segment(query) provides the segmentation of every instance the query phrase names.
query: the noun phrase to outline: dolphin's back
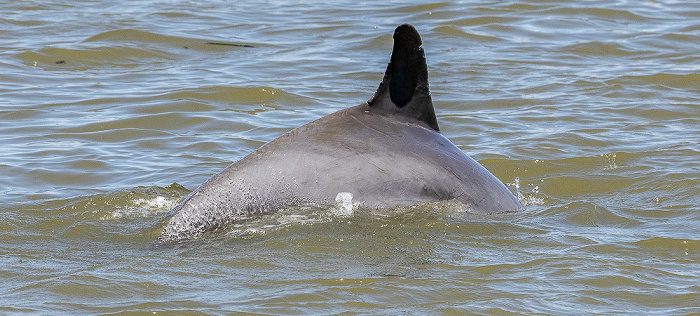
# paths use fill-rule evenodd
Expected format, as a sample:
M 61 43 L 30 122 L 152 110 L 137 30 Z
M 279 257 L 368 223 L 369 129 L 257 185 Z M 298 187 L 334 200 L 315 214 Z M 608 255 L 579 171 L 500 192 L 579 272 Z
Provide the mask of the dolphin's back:
M 332 205 L 338 193 L 351 192 L 355 203 L 367 208 L 387 208 L 454 199 L 464 204 L 469 211 L 482 214 L 521 209 L 520 203 L 502 183 L 477 162 L 467 156 L 438 132 L 425 125 L 372 112 L 367 104 L 340 111 L 296 129 L 267 144 L 212 178 L 195 191 L 175 209 L 175 213 L 160 239 L 179 239 L 215 229 L 230 223 L 288 206 L 308 203 Z

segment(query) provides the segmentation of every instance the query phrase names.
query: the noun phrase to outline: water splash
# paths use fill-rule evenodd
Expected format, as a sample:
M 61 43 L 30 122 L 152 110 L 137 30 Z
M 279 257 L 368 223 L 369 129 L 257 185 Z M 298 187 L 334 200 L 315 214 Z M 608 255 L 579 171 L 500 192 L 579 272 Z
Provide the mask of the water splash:
M 336 203 L 335 207 L 330 209 L 331 214 L 337 216 L 343 216 L 345 217 L 354 215 L 354 209 L 357 205 L 352 201 L 354 197 L 352 193 L 348 192 L 339 192 L 335 199 Z
M 231 237 L 249 238 L 255 236 L 265 235 L 269 232 L 296 225 L 311 225 L 319 223 L 333 221 L 334 218 L 346 218 L 354 215 L 359 204 L 353 201 L 353 194 L 349 192 L 339 192 L 336 197 L 336 204 L 332 206 L 326 206 L 314 204 L 300 205 L 292 206 L 284 208 L 273 214 L 269 214 L 253 220 L 232 225 L 230 230 L 226 234 Z
M 100 220 L 103 221 L 122 218 L 125 217 L 147 217 L 156 213 L 165 212 L 175 207 L 179 202 L 180 198 L 170 198 L 162 196 L 158 196 L 151 198 L 138 198 L 131 201 L 129 205 L 122 206 L 117 208 L 113 211 L 101 217 Z
M 522 193 L 520 183 L 520 178 L 516 177 L 513 183 L 506 185 L 514 187 L 514 194 L 518 199 L 523 206 L 536 205 L 540 205 L 538 206 L 544 205 L 545 196 L 539 192 L 539 186 L 537 185 L 531 184 L 532 188 L 529 193 Z

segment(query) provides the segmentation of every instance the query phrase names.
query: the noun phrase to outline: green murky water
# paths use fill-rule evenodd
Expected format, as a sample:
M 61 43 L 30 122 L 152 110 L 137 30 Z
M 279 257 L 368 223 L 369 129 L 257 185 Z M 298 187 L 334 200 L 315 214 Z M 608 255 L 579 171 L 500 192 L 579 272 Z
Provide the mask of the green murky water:
M 321 3 L 186 1 L 137 2 L 7 1 L 0 4 L 0 162 L 0 313 L 75 314 L 107 314 L 124 312 L 228 314 L 240 312 L 271 314 L 700 314 L 700 21 L 700 6 L 691 2 L 540 2 L 504 1 L 370 4 L 351 2 Z M 296 208 L 232 227 L 231 232 L 166 248 L 152 246 L 172 207 L 214 173 L 286 131 L 327 114 L 369 100 L 380 81 L 391 51 L 393 28 L 408 21 L 423 35 L 437 115 L 443 134 L 511 187 L 528 207 L 520 214 L 486 217 L 465 214 L 450 205 L 431 205 L 387 217 L 359 213 L 351 217 L 334 217 L 324 208 Z

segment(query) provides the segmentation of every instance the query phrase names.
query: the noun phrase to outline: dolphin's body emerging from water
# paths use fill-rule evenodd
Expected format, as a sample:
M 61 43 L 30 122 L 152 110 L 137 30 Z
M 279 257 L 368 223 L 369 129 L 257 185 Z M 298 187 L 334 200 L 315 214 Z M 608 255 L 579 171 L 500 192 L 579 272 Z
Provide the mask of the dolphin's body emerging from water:
M 447 139 L 440 134 L 429 91 L 427 66 L 420 36 L 412 25 L 401 25 L 395 30 L 393 52 L 383 80 L 375 94 L 368 102 L 336 112 L 293 130 L 270 142 L 211 178 L 193 192 L 173 210 L 173 215 L 159 238 L 160 241 L 175 241 L 200 235 L 223 227 L 227 224 L 274 211 L 284 207 L 310 203 L 321 205 L 334 205 L 339 192 L 350 192 L 354 203 L 366 208 L 387 208 L 447 200 L 456 200 L 462 203 L 472 212 L 484 214 L 520 210 L 522 206 L 505 185 L 478 163 L 467 156 Z

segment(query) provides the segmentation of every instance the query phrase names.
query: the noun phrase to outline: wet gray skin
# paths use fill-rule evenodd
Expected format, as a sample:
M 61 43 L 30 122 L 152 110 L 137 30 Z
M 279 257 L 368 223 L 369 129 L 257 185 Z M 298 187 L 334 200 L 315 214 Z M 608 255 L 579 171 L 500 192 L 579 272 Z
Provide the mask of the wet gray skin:
M 381 209 L 447 200 L 458 200 L 471 212 L 483 214 L 521 210 L 522 206 L 505 185 L 478 163 L 469 157 L 440 134 L 429 91 L 427 66 L 420 36 L 413 26 L 404 24 L 395 29 L 392 56 L 383 80 L 374 96 L 366 103 L 336 112 L 293 130 L 272 141 L 215 175 L 194 191 L 172 211 L 173 215 L 159 238 L 160 241 L 174 241 L 196 237 L 204 233 L 222 228 L 228 224 L 262 214 L 274 212 L 280 208 L 308 203 L 323 205 L 333 205 L 339 192 L 352 193 L 353 201 L 363 207 Z

